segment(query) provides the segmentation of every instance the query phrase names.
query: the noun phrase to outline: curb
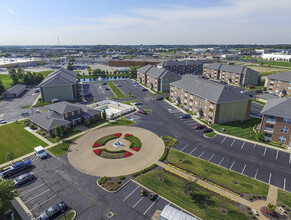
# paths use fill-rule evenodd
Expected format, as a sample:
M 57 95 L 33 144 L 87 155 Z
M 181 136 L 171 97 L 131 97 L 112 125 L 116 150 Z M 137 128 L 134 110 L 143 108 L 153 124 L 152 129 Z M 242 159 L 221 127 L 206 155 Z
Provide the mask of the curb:
M 15 197 L 14 199 L 16 200 L 18 204 L 22 207 L 25 212 L 31 219 L 32 220 L 34 220 L 35 219 L 33 215 L 24 203 L 20 198 L 21 197 Z

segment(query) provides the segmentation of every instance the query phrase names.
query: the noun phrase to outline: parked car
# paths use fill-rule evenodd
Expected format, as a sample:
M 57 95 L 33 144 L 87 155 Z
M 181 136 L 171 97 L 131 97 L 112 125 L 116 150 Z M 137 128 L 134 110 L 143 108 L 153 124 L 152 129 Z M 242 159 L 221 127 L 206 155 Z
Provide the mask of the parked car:
M 9 177 L 17 173 L 30 167 L 31 165 L 31 161 L 29 160 L 23 160 L 25 161 L 20 161 L 16 162 L 9 166 L 2 169 L 0 173 L 0 176 L 3 176 L 4 178 Z
M 62 201 L 62 202 L 57 203 L 50 207 L 37 218 L 39 220 L 49 220 L 54 219 L 66 211 L 67 207 L 66 203 Z
M 140 191 L 140 195 L 143 196 L 148 196 L 149 192 L 148 190 L 144 189 L 143 189 Z
M 142 91 L 148 91 L 148 89 L 144 88 L 143 87 Z
M 20 114 L 24 117 L 30 116 L 29 115 L 29 113 L 27 112 L 23 112 Z
M 138 109 L 138 113 L 145 114 L 147 113 L 145 111 L 140 109 L 139 111 Z
M 205 133 L 209 133 L 213 131 L 213 129 L 206 127 L 203 129 L 202 128 L 202 132 Z
M 139 84 L 134 84 L 134 87 L 139 87 Z
M 195 129 L 198 130 L 204 129 L 206 126 L 201 124 L 197 124 L 199 125 L 195 125 Z
M 115 85 L 118 87 L 122 87 L 122 85 L 118 84 L 119 85 Z
M 163 100 L 163 97 L 157 97 L 156 100 L 158 101 L 159 100 Z
M 105 82 L 103 83 L 101 84 L 103 85 L 107 85 L 107 83 Z
M 4 119 L 0 119 L 0 124 L 6 124 L 8 122 Z
M 34 93 L 39 93 L 40 92 L 40 88 L 38 88 L 34 90 Z
M 159 196 L 155 193 L 151 192 L 148 194 L 149 199 L 153 201 L 157 199 L 158 197 Z
M 17 178 L 13 180 L 15 187 L 17 188 L 22 185 L 28 182 L 31 182 L 35 177 L 33 173 L 32 172 L 28 172 L 28 173 L 23 174 L 18 177 Z
M 188 114 L 182 114 L 180 117 L 182 119 L 189 118 L 192 117 Z
M 105 90 L 110 90 L 110 89 L 106 87 Z
M 39 147 L 35 147 L 34 150 L 35 153 L 38 157 L 42 159 L 43 158 L 47 157 L 48 155 L 46 151 L 42 146 L 37 146 Z
M 142 102 L 138 101 L 139 102 L 134 102 L 134 105 L 142 105 Z
M 260 90 L 256 90 L 255 93 L 262 93 L 264 91 Z

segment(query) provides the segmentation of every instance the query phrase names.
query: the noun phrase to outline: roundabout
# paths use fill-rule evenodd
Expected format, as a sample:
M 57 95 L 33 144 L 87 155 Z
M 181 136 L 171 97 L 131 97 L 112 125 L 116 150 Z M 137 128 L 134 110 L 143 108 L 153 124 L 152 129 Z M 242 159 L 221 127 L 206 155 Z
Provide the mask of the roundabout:
M 81 172 L 94 176 L 104 176 L 111 177 L 123 175 L 128 175 L 137 172 L 150 166 L 158 161 L 163 154 L 165 148 L 163 140 L 158 136 L 152 132 L 143 128 L 126 126 L 111 126 L 91 131 L 78 139 L 71 145 L 67 156 L 70 163 L 73 167 Z

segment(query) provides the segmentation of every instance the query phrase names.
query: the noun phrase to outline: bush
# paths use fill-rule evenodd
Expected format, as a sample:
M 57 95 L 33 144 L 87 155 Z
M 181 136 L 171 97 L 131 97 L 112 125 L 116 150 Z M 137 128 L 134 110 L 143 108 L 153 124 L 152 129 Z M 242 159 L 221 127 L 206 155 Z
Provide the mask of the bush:
M 123 175 L 119 177 L 120 180 L 124 180 L 125 179 L 125 175 L 124 177 Z
M 256 198 L 256 195 L 252 195 L 252 198 Z
M 248 214 L 252 214 L 253 213 L 249 210 L 248 209 Z
M 121 184 L 121 180 L 117 180 L 116 182 L 117 184 Z
M 140 172 L 135 172 L 137 173 L 133 173 L 132 176 L 135 177 L 141 174 Z
M 255 219 L 256 218 L 254 214 L 253 215 L 252 213 L 251 218 Z
M 252 197 L 250 196 L 247 198 L 250 200 L 252 200 Z
M 169 150 L 170 149 L 165 148 L 164 152 L 160 159 L 159 160 L 159 161 L 163 161 L 167 158 Z
M 108 179 L 105 175 L 104 177 L 99 178 L 98 183 L 100 185 L 102 185 L 106 183 Z

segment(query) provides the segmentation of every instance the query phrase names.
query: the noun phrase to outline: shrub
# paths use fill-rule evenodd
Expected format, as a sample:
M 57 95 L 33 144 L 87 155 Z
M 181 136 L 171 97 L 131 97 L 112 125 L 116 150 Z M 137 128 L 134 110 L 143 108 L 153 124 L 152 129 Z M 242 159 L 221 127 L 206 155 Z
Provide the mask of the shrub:
M 142 145 L 141 141 L 139 140 L 140 139 L 134 136 L 126 136 L 125 139 L 130 141 L 131 142 L 130 144 L 130 148 L 140 148 Z
M 251 214 L 252 213 L 249 209 L 248 212 L 248 214 Z
M 121 180 L 124 180 L 125 178 L 126 177 L 122 175 L 118 178 Z
M 108 179 L 105 175 L 104 177 L 99 178 L 98 183 L 100 185 L 102 185 L 106 183 Z
M 252 195 L 252 198 L 256 198 L 256 195 Z
M 250 196 L 247 198 L 250 200 L 252 200 L 252 197 Z
M 117 180 L 116 182 L 117 184 L 121 184 L 121 180 Z
M 252 213 L 251 218 L 255 219 L 256 218 L 254 214 L 253 215 Z
M 165 148 L 164 152 L 160 159 L 159 160 L 159 161 L 163 161 L 167 158 L 169 150 L 170 149 Z
M 136 172 L 131 175 L 134 177 L 135 177 L 141 174 L 140 172 Z

